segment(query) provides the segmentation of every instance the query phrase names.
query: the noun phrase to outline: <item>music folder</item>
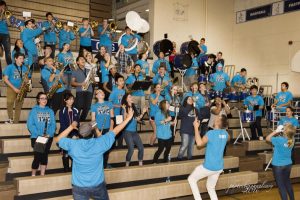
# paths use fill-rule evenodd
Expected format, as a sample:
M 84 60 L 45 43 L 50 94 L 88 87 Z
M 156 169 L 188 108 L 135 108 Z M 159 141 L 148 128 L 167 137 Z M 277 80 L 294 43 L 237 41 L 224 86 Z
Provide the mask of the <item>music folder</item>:
M 131 89 L 132 90 L 148 90 L 152 83 L 151 81 L 135 81 Z

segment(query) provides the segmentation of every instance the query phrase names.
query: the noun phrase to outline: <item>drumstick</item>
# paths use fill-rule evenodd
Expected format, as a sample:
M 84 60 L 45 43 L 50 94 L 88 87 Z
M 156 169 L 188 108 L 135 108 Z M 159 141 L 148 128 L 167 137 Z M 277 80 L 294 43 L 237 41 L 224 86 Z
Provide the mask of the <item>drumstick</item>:
M 173 128 L 174 137 L 176 134 L 176 130 L 177 122 L 176 118 L 177 119 L 178 112 L 176 112 L 177 107 L 175 105 L 175 121 L 176 119 L 174 126 L 174 130 Z

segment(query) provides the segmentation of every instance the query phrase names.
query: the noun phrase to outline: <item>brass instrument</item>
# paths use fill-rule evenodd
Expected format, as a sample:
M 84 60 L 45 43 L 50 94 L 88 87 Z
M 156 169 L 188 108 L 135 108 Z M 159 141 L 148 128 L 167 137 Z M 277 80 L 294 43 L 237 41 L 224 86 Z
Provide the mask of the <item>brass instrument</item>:
M 20 92 L 17 94 L 17 98 L 16 99 L 18 102 L 22 102 L 29 91 L 30 93 L 31 91 L 31 80 L 29 78 L 29 73 L 30 71 L 28 67 L 28 71 L 23 75 L 25 76 L 21 77 L 23 80 L 20 88 Z
M 60 77 L 56 77 L 55 80 L 54 84 L 52 85 L 47 94 L 47 98 L 50 99 L 51 99 L 58 89 L 62 88 L 63 85 L 62 84 L 60 81 Z M 64 67 L 60 73 L 63 73 L 65 69 Z
M 82 86 L 82 90 L 84 91 L 88 90 L 90 84 L 95 82 L 95 78 L 94 78 L 95 76 L 93 72 L 94 72 L 94 68 L 91 68 L 85 80 L 83 85 Z
M 110 22 L 109 27 L 111 33 L 114 32 L 116 32 L 117 28 L 117 24 L 114 22 Z
M 4 15 L 7 19 L 11 19 L 10 18 L 12 15 L 11 11 L 7 10 L 4 11 Z
M 63 26 L 61 21 L 57 18 L 54 18 L 55 23 L 55 27 L 58 29 L 62 29 Z
M 100 23 L 94 20 L 92 21 L 91 22 L 91 28 L 94 29 L 98 27 L 99 24 Z
M 72 28 L 72 32 L 73 30 L 74 34 L 77 34 L 79 30 L 79 26 L 76 24 L 75 23 L 73 27 Z

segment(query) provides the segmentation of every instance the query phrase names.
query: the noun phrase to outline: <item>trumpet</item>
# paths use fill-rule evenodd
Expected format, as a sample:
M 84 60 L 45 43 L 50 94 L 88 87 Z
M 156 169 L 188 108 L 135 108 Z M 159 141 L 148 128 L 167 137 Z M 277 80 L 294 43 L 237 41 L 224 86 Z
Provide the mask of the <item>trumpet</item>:
M 12 15 L 11 11 L 7 10 L 4 11 L 4 15 L 7 19 L 11 19 L 10 18 Z
M 91 22 L 91 28 L 94 29 L 98 27 L 99 24 L 100 23 L 94 20 L 92 21 Z
M 61 29 L 63 27 L 62 23 L 58 18 L 54 18 L 55 23 L 55 27 L 58 29 Z
M 74 34 L 77 34 L 79 30 L 79 26 L 76 24 L 75 23 L 73 27 L 72 28 L 72 32 L 73 30 Z
M 110 32 L 115 32 L 117 28 L 117 24 L 114 22 L 110 22 L 109 26 Z

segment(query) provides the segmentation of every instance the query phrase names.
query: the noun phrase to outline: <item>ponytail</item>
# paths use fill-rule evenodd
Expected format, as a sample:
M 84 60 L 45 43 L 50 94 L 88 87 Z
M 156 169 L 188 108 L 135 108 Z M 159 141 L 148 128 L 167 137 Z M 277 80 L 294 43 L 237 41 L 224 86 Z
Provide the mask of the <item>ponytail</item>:
M 296 128 L 291 124 L 286 124 L 284 128 L 284 133 L 288 140 L 288 142 L 287 143 L 289 148 L 293 146 L 294 140 L 294 136 L 296 132 Z

